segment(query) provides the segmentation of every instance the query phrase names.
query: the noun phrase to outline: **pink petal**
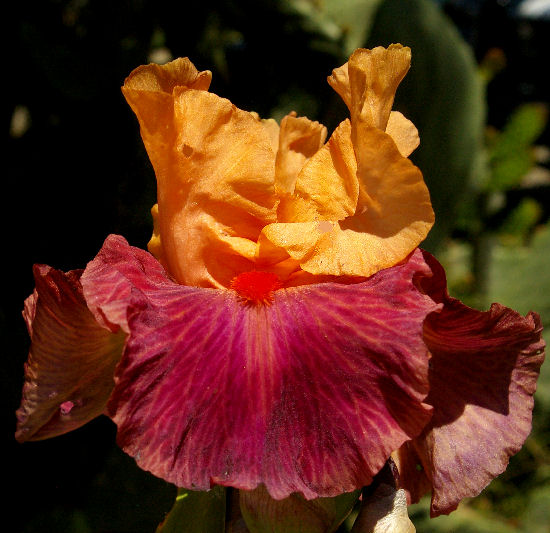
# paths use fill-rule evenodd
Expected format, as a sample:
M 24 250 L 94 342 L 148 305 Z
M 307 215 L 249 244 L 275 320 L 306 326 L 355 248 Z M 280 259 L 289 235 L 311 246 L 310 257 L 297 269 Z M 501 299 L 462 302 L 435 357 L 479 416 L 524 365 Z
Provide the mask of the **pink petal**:
M 109 289 L 127 283 L 129 340 L 116 373 L 116 385 L 107 410 L 118 426 L 118 443 L 145 469 L 179 486 L 203 490 L 216 483 L 250 490 L 264 482 L 271 496 L 280 499 L 298 491 L 308 498 L 336 495 L 368 484 L 395 448 L 420 433 L 432 414 L 423 401 L 427 393 L 427 353 L 421 334 L 425 316 L 436 307 L 431 299 L 416 289 L 417 278 L 431 274 L 418 251 L 406 263 L 381 271 L 362 284 L 348 285 L 330 283 L 277 290 L 271 305 L 245 305 L 233 291 L 180 286 L 165 277 L 147 277 L 147 270 L 158 274 L 156 259 L 112 236 L 82 278 L 87 298 L 94 298 L 97 311 L 113 318 Z M 120 325 L 127 319 L 119 315 Z
M 17 441 L 39 440 L 65 433 L 81 426 L 102 413 L 114 385 L 113 376 L 115 366 L 122 353 L 124 335 L 115 335 L 98 325 L 86 305 L 79 280 L 80 272 L 63 273 L 44 265 L 37 265 L 34 269 L 36 289 L 25 303 L 24 315 L 31 338 L 31 346 L 28 361 L 25 366 L 25 379 L 21 405 L 17 412 L 18 421 L 16 435 Z
M 397 467 L 399 474 L 399 487 L 406 490 L 408 504 L 417 503 L 424 495 L 432 490 L 432 484 L 427 474 L 426 470 L 422 467 L 422 462 L 414 446 L 419 439 L 418 438 L 405 443 L 397 450 L 392 453 L 392 457 Z
M 109 235 L 106 240 L 104 245 L 94 260 L 89 263 L 81 278 L 85 298 L 89 308 L 99 323 L 115 332 L 120 328 L 126 332 L 130 332 L 127 321 L 127 308 L 132 292 L 144 291 L 148 293 L 166 285 L 167 275 L 160 263 L 147 252 L 138 248 L 130 247 L 123 237 L 116 235 Z M 95 283 L 95 279 L 101 279 L 101 285 L 100 290 Z M 130 252 L 131 262 L 127 257 Z
M 519 451 L 531 429 L 531 418 L 536 381 L 544 358 L 544 342 L 541 338 L 542 327 L 538 315 L 530 313 L 525 317 L 496 303 L 486 312 L 477 311 L 448 296 L 445 289 L 444 272 L 434 259 L 425 254 L 427 260 L 435 274 L 430 286 L 424 286 L 434 298 L 445 302 L 442 310 L 429 316 L 425 324 L 425 339 L 432 355 L 430 374 L 430 393 L 427 400 L 434 408 L 434 416 L 426 431 L 412 443 L 433 487 L 432 502 L 432 516 L 448 513 L 455 509 L 462 498 L 475 496 L 495 477 L 505 470 L 510 457 Z

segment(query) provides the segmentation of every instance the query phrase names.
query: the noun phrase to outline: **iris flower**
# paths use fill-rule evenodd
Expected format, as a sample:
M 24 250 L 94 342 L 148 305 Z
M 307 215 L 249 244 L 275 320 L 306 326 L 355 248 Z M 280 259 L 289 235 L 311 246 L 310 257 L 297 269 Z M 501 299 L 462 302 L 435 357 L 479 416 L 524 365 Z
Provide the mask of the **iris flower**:
M 19 441 L 44 439 L 76 429 L 100 414 L 107 414 L 118 427 L 117 442 L 144 469 L 180 487 L 203 491 L 220 484 L 248 491 L 261 486 L 276 501 L 297 493 L 308 499 L 336 496 L 369 485 L 391 456 L 398 467 L 401 485 L 412 502 L 431 490 L 433 516 L 454 510 L 462 498 L 476 495 L 502 471 L 530 433 L 533 397 L 544 348 L 538 314 L 523 316 L 496 303 L 486 312 L 474 310 L 448 295 L 444 271 L 435 258 L 418 247 L 435 221 L 429 195 L 420 170 L 407 158 L 419 143 L 418 131 L 406 117 L 392 109 L 395 92 L 410 66 L 411 50 L 400 45 L 358 50 L 327 79 L 349 108 L 350 118 L 343 121 L 326 142 L 326 127 L 292 112 L 278 124 L 236 107 L 208 90 L 212 73 L 197 70 L 188 58 L 136 68 L 126 80 L 122 92 L 139 120 L 141 134 L 157 177 L 158 203 L 153 207 L 154 229 L 148 252 L 129 245 L 123 237 L 112 234 L 86 268 L 65 273 L 44 265 L 34 266 L 36 289 L 26 302 L 24 312 L 31 340 L 16 436 Z

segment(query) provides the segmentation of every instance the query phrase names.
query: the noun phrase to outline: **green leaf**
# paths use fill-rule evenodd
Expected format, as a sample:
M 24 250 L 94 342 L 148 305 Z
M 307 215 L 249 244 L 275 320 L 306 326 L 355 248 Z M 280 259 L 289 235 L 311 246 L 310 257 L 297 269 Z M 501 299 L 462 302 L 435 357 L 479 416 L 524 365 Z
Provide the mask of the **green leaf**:
M 530 151 L 524 148 L 517 148 L 510 151 L 506 157 L 493 162 L 492 167 L 486 189 L 494 192 L 505 191 L 518 186 L 522 179 L 533 166 L 534 160 Z
M 532 310 L 538 311 L 549 326 L 550 324 L 550 300 L 548 296 L 550 292 L 550 228 L 546 226 L 536 232 L 529 246 L 518 246 L 512 247 L 499 245 L 495 245 L 490 270 L 489 299 L 493 302 L 497 301 L 505 305 L 513 308 L 524 314 Z
M 531 533 L 547 533 L 550 529 L 550 514 L 548 510 L 550 507 L 550 486 L 534 489 L 530 495 L 530 502 L 524 518 L 524 531 Z
M 547 123 L 547 110 L 544 105 L 532 103 L 528 103 L 520 106 L 512 113 L 505 126 L 492 145 L 490 155 L 491 159 L 506 159 L 511 151 L 521 148 L 526 148 L 532 145 L 542 133 Z
M 550 227 L 545 226 L 536 232 L 529 246 L 513 246 L 495 245 L 489 272 L 488 302 L 499 302 L 524 314 L 532 310 L 539 313 L 546 328 L 550 325 L 550 300 L 548 296 L 550 292 Z M 538 386 L 535 398 L 545 410 L 550 410 L 550 366 L 547 362 L 542 367 Z
M 534 164 L 534 158 L 532 152 L 532 146 L 544 130 L 547 122 L 547 110 L 545 106 L 531 103 L 522 105 L 516 109 L 509 119 L 502 132 L 496 135 L 490 144 L 489 159 L 491 170 L 486 189 L 492 191 L 504 191 L 519 185 L 522 179 Z
M 413 505 L 409 507 L 409 513 L 413 522 L 419 531 L 423 533 L 446 533 L 450 532 L 457 533 L 518 533 L 518 530 L 512 525 L 507 523 L 499 517 L 493 515 L 489 512 L 482 512 L 462 503 L 457 510 L 446 516 L 441 516 L 431 519 L 429 516 L 429 499 L 425 498 L 418 504 Z
M 361 46 L 366 40 L 377 8 L 383 0 L 324 0 L 320 2 L 313 0 L 283 0 L 282 5 L 292 12 L 300 15 L 303 19 L 307 28 L 323 35 L 333 41 L 339 41 L 342 46 L 342 54 L 346 57 L 355 49 Z
M 293 494 L 289 497 L 281 500 L 271 499 L 265 487 L 261 486 L 252 491 L 240 491 L 241 511 L 250 533 L 329 533 L 334 532 L 350 513 L 359 496 L 360 491 L 345 493 L 333 498 L 322 498 L 307 500 L 299 494 Z
M 419 129 L 421 145 L 410 157 L 422 171 L 431 193 L 433 206 L 436 214 L 436 223 L 423 247 L 432 250 L 438 246 L 453 228 L 456 211 L 469 183 L 478 169 L 481 161 L 485 120 L 485 100 L 484 87 L 472 52 L 453 24 L 432 0 L 386 0 L 380 6 L 373 23 L 368 43 L 369 47 L 397 42 L 412 47 L 412 67 L 397 91 L 395 107 L 403 112 Z
M 157 528 L 156 533 L 224 533 L 226 520 L 226 488 L 216 486 L 209 491 L 192 491 L 185 489 L 179 489 L 173 507 L 162 524 Z
M 509 214 L 501 226 L 499 233 L 499 240 L 504 244 L 508 245 L 512 244 L 519 245 L 523 244 L 528 235 L 538 222 L 543 214 L 543 210 L 540 204 L 535 200 L 531 198 L 524 198 Z

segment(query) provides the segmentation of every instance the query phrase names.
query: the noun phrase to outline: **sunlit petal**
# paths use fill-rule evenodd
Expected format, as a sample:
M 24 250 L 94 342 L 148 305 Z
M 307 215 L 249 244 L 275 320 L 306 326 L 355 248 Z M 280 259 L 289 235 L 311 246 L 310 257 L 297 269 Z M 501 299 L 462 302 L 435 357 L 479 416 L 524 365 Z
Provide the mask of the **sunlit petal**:
M 115 333 L 97 323 L 86 305 L 79 280 L 80 272 L 74 271 L 66 274 L 43 265 L 34 268 L 36 289 L 26 302 L 24 314 L 31 339 L 29 357 L 25 367 L 25 379 L 21 405 L 17 413 L 17 440 L 21 441 L 46 439 L 76 429 L 102 413 L 114 386 L 113 373 L 122 352 L 125 336 L 123 332 Z
M 413 440 L 414 451 L 433 486 L 432 503 L 432 515 L 452 512 L 463 498 L 476 496 L 490 481 L 505 470 L 510 457 L 519 451 L 530 431 L 534 394 L 540 367 L 544 359 L 544 342 L 541 338 L 541 324 L 538 315 L 531 313 L 524 317 L 508 308 L 495 303 L 488 312 L 477 311 L 448 296 L 442 288 L 445 273 L 433 258 L 425 255 L 436 276 L 423 288 L 445 304 L 440 311 L 429 316 L 425 325 L 425 339 L 431 353 L 429 403 L 434 406 L 434 417 L 420 438 Z
M 412 122 L 405 117 L 398 111 L 391 111 L 386 129 L 386 133 L 392 138 L 402 156 L 407 157 L 419 146 L 420 142 L 418 131 Z
M 317 275 L 369 276 L 382 269 L 392 266 L 406 258 L 425 238 L 433 224 L 434 218 L 428 190 L 419 169 L 401 155 L 391 137 L 375 128 L 364 128 L 359 143 L 357 178 L 354 174 L 352 156 L 345 158 L 341 154 L 353 154 L 352 146 L 344 141 L 349 123 L 343 123 L 325 147 L 308 162 L 299 177 L 296 186 L 297 192 L 303 178 L 309 185 L 302 188 L 310 193 L 296 194 L 296 200 L 288 203 L 284 213 L 296 223 L 277 223 L 266 226 L 260 235 L 258 254 L 260 258 L 271 256 L 282 260 L 285 251 L 293 259 L 298 261 L 304 271 Z M 350 212 L 353 203 L 356 207 Z
M 376 47 L 371 50 L 363 49 L 356 50 L 350 57 L 348 63 L 348 69 L 351 105 L 350 110 L 352 124 L 357 125 L 362 124 L 385 131 L 389 118 L 397 88 L 409 69 L 411 58 L 411 49 L 398 44 L 392 44 L 388 48 Z
M 107 409 L 119 427 L 118 442 L 143 468 L 180 486 L 206 490 L 213 483 L 251 489 L 263 482 L 272 496 L 278 499 L 299 491 L 307 498 L 335 495 L 368 484 L 393 450 L 420 432 L 432 414 L 422 400 L 427 392 L 427 353 L 422 340 L 422 323 L 425 315 L 435 303 L 416 289 L 417 276 L 430 275 L 419 252 L 402 265 L 378 273 L 366 282 L 354 285 L 324 284 L 277 290 L 270 305 L 245 305 L 234 291 L 183 287 L 166 278 L 143 279 L 142 271 L 154 269 L 155 259 L 113 237 L 107 241 L 96 261 L 102 264 L 86 277 L 85 286 L 95 293 L 100 310 L 102 295 L 106 295 L 106 313 L 111 305 L 108 296 L 113 272 L 134 286 L 128 300 L 128 324 L 131 332 L 127 348 L 116 374 L 116 386 Z
M 294 193 L 296 179 L 304 164 L 323 146 L 327 133 L 326 128 L 321 124 L 303 117 L 297 117 L 295 112 L 284 117 L 281 123 L 278 149 L 276 157 L 275 188 L 279 195 Z
M 134 73 L 129 78 L 123 92 L 140 120 L 142 137 L 156 173 L 158 189 L 157 230 L 152 241 L 152 247 L 167 270 L 181 283 L 198 286 L 227 287 L 231 279 L 240 271 L 252 268 L 248 258 L 227 251 L 226 243 L 234 237 L 256 241 L 262 227 L 276 219 L 276 200 L 274 184 L 275 166 L 275 155 L 273 151 L 273 128 L 259 120 L 254 114 L 238 109 L 227 100 L 188 85 L 186 79 L 173 81 L 168 86 L 171 92 L 166 92 L 163 83 L 157 82 L 160 92 L 153 92 L 149 87 L 144 92 L 141 84 L 136 88 Z M 149 76 L 159 77 L 158 68 L 147 72 Z M 171 72 L 166 73 L 161 69 L 164 77 L 169 77 Z M 240 245 L 230 246 L 230 250 L 238 249 Z

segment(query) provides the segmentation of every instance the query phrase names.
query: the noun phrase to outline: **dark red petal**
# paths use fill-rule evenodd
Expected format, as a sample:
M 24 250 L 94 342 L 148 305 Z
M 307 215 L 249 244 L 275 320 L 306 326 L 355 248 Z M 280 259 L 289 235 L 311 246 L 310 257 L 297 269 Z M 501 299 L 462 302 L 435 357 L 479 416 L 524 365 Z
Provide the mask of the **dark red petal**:
M 16 435 L 17 441 L 38 440 L 55 436 L 75 429 L 102 413 L 114 385 L 114 368 L 121 355 L 124 339 L 124 335 L 115 335 L 98 325 L 86 305 L 79 280 L 80 272 L 63 273 L 44 265 L 34 267 L 36 290 L 25 302 L 24 316 L 31 338 L 31 346 L 28 360 L 25 366 L 25 379 L 21 405 L 17 412 L 18 425 Z
M 418 251 L 405 263 L 383 271 L 357 285 L 321 284 L 277 290 L 270 305 L 246 305 L 235 291 L 180 286 L 165 277 L 147 278 L 147 271 L 157 272 L 154 258 L 111 237 L 82 280 L 88 299 L 94 299 L 97 311 L 109 317 L 112 310 L 108 288 L 127 284 L 129 341 L 116 373 L 116 386 L 107 409 L 119 428 L 118 443 L 145 469 L 180 486 L 203 490 L 216 483 L 251 490 L 263 482 L 273 498 L 282 498 L 299 491 L 307 498 L 331 496 L 368 484 L 394 449 L 421 432 L 432 414 L 423 401 L 427 393 L 427 352 L 421 335 L 425 315 L 435 308 L 433 301 L 415 288 L 416 276 L 431 275 Z
M 147 292 L 154 291 L 157 287 L 165 285 L 167 281 L 167 276 L 162 266 L 147 252 L 138 248 L 130 247 L 123 237 L 116 235 L 108 235 L 105 244 L 95 258 L 86 267 L 81 280 L 84 295 L 88 306 L 99 323 L 115 332 L 120 328 L 128 333 L 127 310 L 132 291 L 137 292 L 143 291 Z M 101 288 L 94 283 L 94 279 L 101 279 Z M 131 260 L 126 257 L 130 252 Z
M 433 484 L 432 511 L 433 516 L 453 511 L 462 498 L 475 496 L 495 477 L 505 470 L 510 457 L 520 449 L 530 431 L 533 400 L 539 370 L 544 358 L 544 342 L 541 337 L 542 326 L 538 315 L 530 313 L 525 317 L 496 303 L 486 312 L 476 311 L 451 298 L 442 290 L 444 275 L 440 266 L 426 253 L 426 258 L 436 275 L 428 284 L 426 279 L 423 287 L 445 302 L 442 310 L 429 316 L 425 324 L 425 339 L 432 355 L 430 374 L 430 393 L 427 401 L 434 406 L 434 416 L 423 435 L 412 443 Z
M 399 474 L 399 487 L 406 489 L 408 504 L 417 503 L 423 495 L 432 490 L 432 485 L 431 481 L 428 477 L 428 473 L 423 464 L 420 455 L 416 450 L 414 444 L 420 439 L 415 439 L 404 443 L 399 449 L 392 453 L 392 457 L 397 467 Z

